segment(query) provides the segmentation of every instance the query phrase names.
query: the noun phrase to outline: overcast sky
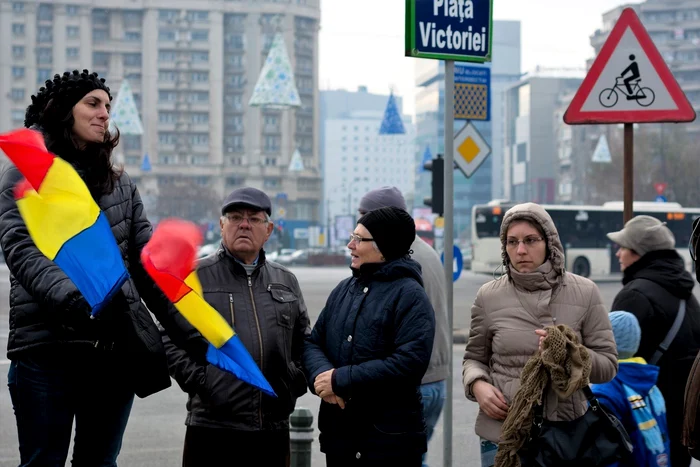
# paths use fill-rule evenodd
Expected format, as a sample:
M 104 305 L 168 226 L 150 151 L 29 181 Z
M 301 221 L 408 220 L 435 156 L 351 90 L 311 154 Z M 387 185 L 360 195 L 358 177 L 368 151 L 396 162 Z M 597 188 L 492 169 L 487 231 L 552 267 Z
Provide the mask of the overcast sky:
M 404 40 L 405 2 L 401 0 L 321 0 L 320 63 L 320 89 L 355 89 L 360 85 L 366 85 L 371 92 L 388 93 L 391 88 L 404 97 L 404 112 L 414 114 L 414 59 L 403 56 Z M 522 72 L 532 70 L 535 66 L 573 68 L 584 68 L 586 59 L 592 57 L 593 51 L 589 43 L 589 36 L 597 29 L 602 27 L 602 14 L 623 3 L 617 0 L 588 0 L 584 2 L 571 0 L 494 0 L 494 20 L 521 20 Z

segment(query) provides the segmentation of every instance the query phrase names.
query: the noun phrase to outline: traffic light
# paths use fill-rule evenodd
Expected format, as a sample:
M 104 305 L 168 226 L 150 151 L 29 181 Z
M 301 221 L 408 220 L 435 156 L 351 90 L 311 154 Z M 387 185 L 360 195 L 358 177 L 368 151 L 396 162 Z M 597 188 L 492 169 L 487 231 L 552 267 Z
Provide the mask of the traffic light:
M 432 172 L 431 191 L 431 198 L 424 198 L 424 204 L 432 208 L 432 212 L 442 216 L 444 212 L 444 160 L 441 154 L 438 154 L 436 158 L 424 164 L 424 170 Z

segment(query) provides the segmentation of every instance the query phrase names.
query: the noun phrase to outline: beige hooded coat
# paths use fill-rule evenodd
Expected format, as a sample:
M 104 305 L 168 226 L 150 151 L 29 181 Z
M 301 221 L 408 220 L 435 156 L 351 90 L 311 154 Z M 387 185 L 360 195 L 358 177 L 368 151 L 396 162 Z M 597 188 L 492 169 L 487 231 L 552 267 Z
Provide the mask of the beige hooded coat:
M 564 271 L 564 253 L 557 231 L 549 214 L 537 204 L 525 203 L 513 207 L 505 214 L 501 228 L 502 257 L 507 274 L 482 286 L 478 292 L 472 310 L 470 333 L 463 363 L 463 382 L 467 398 L 476 401 L 471 391 L 471 384 L 480 379 L 492 384 L 502 392 L 509 405 L 520 386 L 519 376 L 528 359 L 538 351 L 539 338 L 534 331 L 550 325 L 566 324 L 574 330 L 583 344 L 589 349 L 592 359 L 591 383 L 603 383 L 612 380 L 617 372 L 617 351 L 608 315 L 597 286 L 590 280 Z M 510 264 L 505 248 L 506 233 L 510 224 L 516 220 L 527 220 L 542 227 L 545 233 L 549 255 L 544 264 L 531 273 L 518 273 Z M 546 419 L 554 421 L 575 419 L 583 415 L 588 408 L 585 397 L 580 390 L 570 398 L 562 400 L 552 391 L 547 391 L 544 406 Z M 495 443 L 499 441 L 502 422 L 492 419 L 480 410 L 476 422 L 475 432 L 481 437 Z

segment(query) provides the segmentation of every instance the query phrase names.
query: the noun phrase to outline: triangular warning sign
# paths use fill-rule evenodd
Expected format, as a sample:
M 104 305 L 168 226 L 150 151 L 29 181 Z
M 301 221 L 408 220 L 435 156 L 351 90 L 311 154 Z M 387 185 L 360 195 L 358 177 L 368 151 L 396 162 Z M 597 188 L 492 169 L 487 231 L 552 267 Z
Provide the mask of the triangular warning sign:
M 607 163 L 611 163 L 611 156 L 608 144 L 605 135 L 601 135 L 599 139 L 593 154 L 592 158 L 592 162 Z
M 613 28 L 564 115 L 564 121 L 569 124 L 614 123 L 682 122 L 693 121 L 696 117 L 694 109 L 673 76 L 633 8 L 625 8 Z

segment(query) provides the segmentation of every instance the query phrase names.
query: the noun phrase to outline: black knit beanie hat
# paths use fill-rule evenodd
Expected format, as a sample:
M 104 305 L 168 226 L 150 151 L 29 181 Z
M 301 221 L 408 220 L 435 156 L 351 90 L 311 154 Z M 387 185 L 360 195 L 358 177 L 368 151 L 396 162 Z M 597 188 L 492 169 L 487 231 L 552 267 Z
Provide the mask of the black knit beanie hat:
M 40 88 L 37 94 L 31 96 L 32 103 L 26 109 L 24 124 L 26 128 L 30 128 L 34 125 L 40 125 L 43 120 L 44 125 L 54 122 L 59 123 L 63 118 L 85 95 L 94 90 L 99 89 L 106 91 L 111 102 L 110 88 L 106 86 L 104 78 L 99 78 L 96 72 L 91 73 L 85 68 L 82 73 L 77 70 L 66 72 L 62 75 L 55 74 L 53 80 L 47 80 L 44 87 Z M 44 118 L 44 113 L 50 111 L 50 118 Z M 51 103 L 50 109 L 46 108 Z
M 413 219 L 405 210 L 391 206 L 377 209 L 369 212 L 363 216 L 358 220 L 358 224 L 362 224 L 370 233 L 385 260 L 389 261 L 400 258 L 410 253 L 410 248 L 415 238 L 415 223 Z

